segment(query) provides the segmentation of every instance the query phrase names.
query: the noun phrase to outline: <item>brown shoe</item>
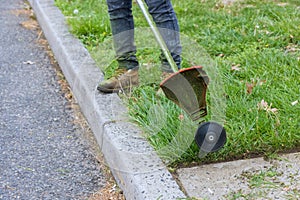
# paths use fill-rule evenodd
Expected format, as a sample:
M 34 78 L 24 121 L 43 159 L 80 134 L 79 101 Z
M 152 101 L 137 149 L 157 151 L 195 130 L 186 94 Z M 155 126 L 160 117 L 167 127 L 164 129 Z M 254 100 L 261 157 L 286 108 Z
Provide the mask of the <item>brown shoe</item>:
M 128 70 L 124 69 L 118 69 L 115 76 L 107 80 L 102 81 L 98 86 L 97 88 L 100 92 L 107 93 L 111 93 L 115 92 L 124 91 L 130 89 L 135 86 L 138 86 L 139 82 L 138 75 L 138 69 L 132 69 Z

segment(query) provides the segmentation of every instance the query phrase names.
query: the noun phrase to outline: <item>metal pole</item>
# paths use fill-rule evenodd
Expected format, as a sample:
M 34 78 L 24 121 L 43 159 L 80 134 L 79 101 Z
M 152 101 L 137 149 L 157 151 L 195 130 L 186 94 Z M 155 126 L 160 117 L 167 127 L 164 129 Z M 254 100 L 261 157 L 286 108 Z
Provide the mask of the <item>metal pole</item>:
M 167 60 L 170 65 L 173 72 L 177 72 L 178 70 L 178 68 L 170 53 L 166 44 L 160 33 L 153 20 L 151 16 L 146 8 L 146 4 L 145 4 L 144 0 L 136 0 L 136 1 L 141 9 L 151 29 L 152 30 L 155 37 L 155 38 L 160 46 Z

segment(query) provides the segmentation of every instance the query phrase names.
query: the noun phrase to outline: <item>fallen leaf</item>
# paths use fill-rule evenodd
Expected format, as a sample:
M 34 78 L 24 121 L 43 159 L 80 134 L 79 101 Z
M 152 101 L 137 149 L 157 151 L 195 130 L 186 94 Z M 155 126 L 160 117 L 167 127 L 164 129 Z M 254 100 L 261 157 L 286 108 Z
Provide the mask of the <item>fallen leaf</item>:
M 252 93 L 254 87 L 258 86 L 262 86 L 265 82 L 266 84 L 266 80 L 262 80 L 256 79 L 258 80 L 252 80 L 252 81 L 251 83 L 247 82 L 246 83 L 247 93 L 250 94 Z
M 263 98 L 262 101 L 258 103 L 258 106 L 259 110 L 265 110 L 268 106 L 268 104 Z
M 262 101 L 257 104 L 258 108 L 258 110 L 265 110 L 266 112 L 270 112 L 275 114 L 279 111 L 278 110 L 277 108 L 272 108 L 272 103 L 269 105 L 263 98 Z
M 19 17 L 21 15 L 30 15 L 30 10 L 22 9 L 18 10 L 12 10 L 11 13 Z
M 27 29 L 33 30 L 37 30 L 37 29 L 39 26 L 37 22 L 38 21 L 36 21 L 32 19 L 31 19 L 27 21 L 21 22 L 21 26 L 22 26 Z
M 268 109 L 266 110 L 269 111 L 273 113 L 277 113 L 278 109 L 276 108 L 271 108 L 271 107 Z
M 247 89 L 247 93 L 250 94 L 252 93 L 253 89 L 254 88 L 256 84 L 252 82 L 253 83 L 248 83 L 247 81 L 246 85 Z
M 300 49 L 299 45 L 293 44 L 289 44 L 289 45 L 285 47 L 287 53 L 288 52 L 293 52 L 291 53 L 296 52 L 300 51 Z
M 232 65 L 231 70 L 236 71 L 240 71 L 241 70 L 240 65 L 241 64 L 236 64 L 238 65 Z

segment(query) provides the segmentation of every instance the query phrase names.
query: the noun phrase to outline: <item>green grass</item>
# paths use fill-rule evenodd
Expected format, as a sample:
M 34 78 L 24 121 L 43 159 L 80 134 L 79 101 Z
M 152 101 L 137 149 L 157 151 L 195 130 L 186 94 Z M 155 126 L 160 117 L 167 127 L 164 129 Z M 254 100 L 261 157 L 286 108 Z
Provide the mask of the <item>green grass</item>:
M 128 105 L 130 115 L 135 122 L 143 128 L 145 135 L 159 154 L 166 162 L 178 164 L 194 162 L 211 162 L 249 157 L 255 155 L 263 155 L 299 149 L 300 145 L 300 19 L 300 2 L 295 0 L 242 0 L 230 5 L 224 5 L 218 1 L 213 1 L 172 0 L 173 4 L 179 20 L 183 42 L 184 67 L 191 65 L 203 65 L 211 79 L 222 83 L 217 86 L 213 84 L 209 87 L 208 102 L 209 115 L 204 120 L 209 120 L 219 110 L 223 122 L 228 134 L 228 140 L 223 150 L 208 155 L 204 158 L 198 159 L 198 149 L 193 139 L 197 125 L 189 120 L 183 111 L 164 97 L 156 95 L 160 83 L 159 52 L 148 34 L 148 29 L 140 27 L 148 27 L 137 5 L 133 4 L 133 10 L 138 33 L 137 37 L 138 57 L 141 63 L 140 76 L 141 86 L 137 88 L 128 96 L 123 95 L 124 102 Z M 106 5 L 104 0 L 85 1 L 81 0 L 56 0 L 56 4 L 62 9 L 74 34 L 83 41 L 108 78 L 117 66 L 113 59 L 109 21 Z M 218 108 L 217 99 L 221 100 L 227 107 Z M 260 107 L 262 100 L 268 103 L 268 106 Z M 76 8 L 78 13 L 74 14 Z M 273 108 L 277 109 L 276 113 Z

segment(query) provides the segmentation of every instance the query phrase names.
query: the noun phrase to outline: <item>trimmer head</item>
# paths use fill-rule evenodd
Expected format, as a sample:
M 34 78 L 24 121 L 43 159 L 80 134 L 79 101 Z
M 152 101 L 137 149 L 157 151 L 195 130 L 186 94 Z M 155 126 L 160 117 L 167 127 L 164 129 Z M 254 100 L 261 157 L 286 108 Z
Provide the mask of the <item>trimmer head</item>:
M 169 99 L 178 105 L 189 114 L 191 119 L 195 121 L 207 115 L 206 98 L 206 92 L 209 79 L 207 75 L 201 66 L 196 66 L 184 69 L 177 71 L 178 69 L 176 64 L 173 59 L 171 54 L 164 40 L 159 31 L 155 25 L 147 9 L 146 8 L 144 0 L 136 0 L 142 11 L 153 32 L 155 37 L 171 68 L 175 72 L 171 76 L 164 80 L 160 85 L 167 98 Z M 208 122 L 199 126 L 196 134 L 195 139 L 201 151 L 199 155 L 205 155 L 209 152 L 213 152 L 219 150 L 225 144 L 226 140 L 226 132 L 224 128 L 220 125 L 216 123 L 212 122 Z
M 189 114 L 192 120 L 195 121 L 207 115 L 206 100 L 206 93 L 207 87 L 209 80 L 207 75 L 200 65 L 188 68 L 182 69 L 176 72 L 169 77 L 164 80 L 160 85 L 167 98 L 171 100 L 178 105 Z
M 225 144 L 227 139 L 226 134 L 226 130 L 219 124 L 215 122 L 205 122 L 201 124 L 200 124 L 198 128 L 196 133 L 195 138 L 196 143 L 200 149 L 202 151 L 206 153 L 215 152 L 221 149 Z

